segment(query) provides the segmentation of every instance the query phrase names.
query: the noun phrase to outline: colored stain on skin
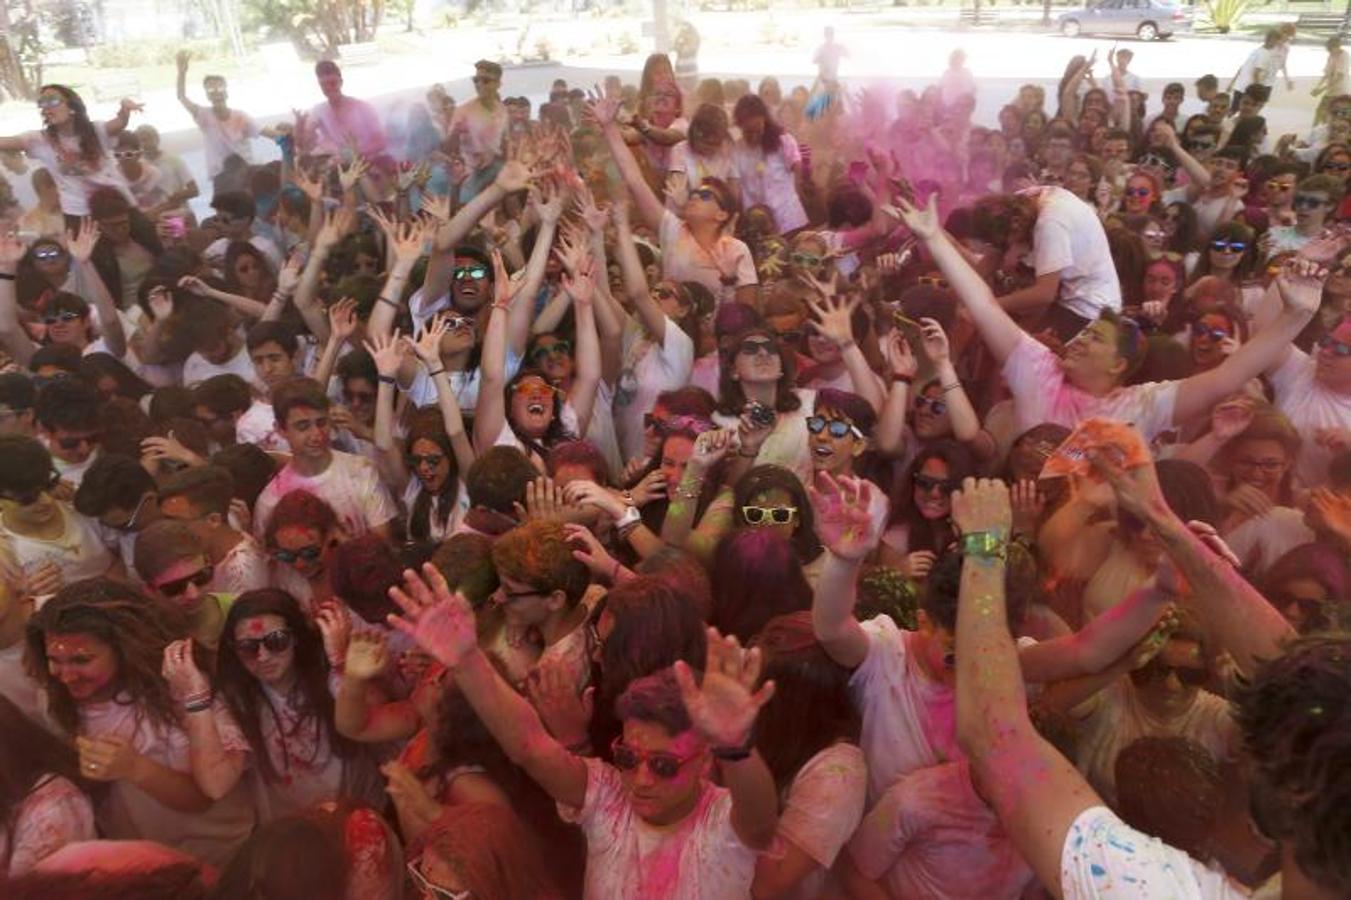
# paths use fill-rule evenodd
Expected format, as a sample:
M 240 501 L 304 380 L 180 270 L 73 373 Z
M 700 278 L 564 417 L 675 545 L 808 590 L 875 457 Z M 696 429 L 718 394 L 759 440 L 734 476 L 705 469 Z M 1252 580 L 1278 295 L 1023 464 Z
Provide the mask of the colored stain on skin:
M 264 635 L 266 628 L 265 624 L 261 618 L 254 618 L 246 621 L 244 628 L 245 634 L 250 637 L 261 637 Z

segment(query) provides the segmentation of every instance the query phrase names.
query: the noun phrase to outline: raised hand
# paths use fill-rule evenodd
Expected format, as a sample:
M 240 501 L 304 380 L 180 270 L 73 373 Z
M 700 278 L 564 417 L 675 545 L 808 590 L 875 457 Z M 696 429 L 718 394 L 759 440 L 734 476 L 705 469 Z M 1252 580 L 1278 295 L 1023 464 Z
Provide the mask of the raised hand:
M 98 224 L 91 218 L 87 216 L 81 219 L 78 231 L 67 231 L 67 248 L 73 260 L 77 263 L 84 263 L 89 260 L 101 234 Z
M 423 826 L 428 825 L 436 820 L 441 811 L 441 806 L 428 792 L 416 775 L 404 764 L 396 760 L 392 760 L 383 764 L 380 769 L 387 779 L 386 790 L 402 818 Z
M 421 197 L 420 213 L 436 221 L 437 225 L 449 222 L 452 216 L 451 211 L 450 200 L 447 195 L 424 193 Z
M 1010 534 L 1012 523 L 1012 514 L 1009 491 L 1006 485 L 998 479 L 986 479 L 966 478 L 962 489 L 952 494 L 952 519 L 961 534 L 993 533 L 1006 537 Z
M 137 101 L 131 98 L 123 98 L 119 104 L 119 114 L 129 115 L 134 112 L 142 112 L 145 108 L 143 103 Z
M 398 190 L 405 193 L 409 191 L 415 186 L 422 186 L 430 179 L 430 170 L 425 162 L 414 164 L 410 162 L 404 162 L 399 165 L 396 180 L 396 185 Z
M 588 527 L 579 523 L 564 523 L 563 527 L 568 543 L 574 546 L 572 553 L 574 559 L 584 564 L 593 575 L 608 582 L 612 580 L 619 568 L 619 564 Z
M 193 657 L 191 639 L 182 639 L 168 644 L 164 649 L 161 674 L 170 687 L 171 695 L 180 702 L 189 697 L 207 695 L 211 690 L 211 684 L 197 666 Z
M 1010 496 L 1013 518 L 1013 533 L 1035 538 L 1046 504 L 1046 500 L 1039 490 L 1035 480 L 1025 479 L 1014 484 L 1011 489 Z
M 568 505 L 562 489 L 550 477 L 544 476 L 531 480 L 526 487 L 525 507 L 518 503 L 514 503 L 518 518 L 523 521 L 561 520 Z
M 359 154 L 353 156 L 351 162 L 345 165 L 339 164 L 337 168 L 340 187 L 345 192 L 353 190 L 362 177 L 366 174 L 370 167 L 369 162 Z
M 1311 316 L 1318 310 L 1322 297 L 1323 285 L 1327 277 L 1327 270 L 1311 260 L 1297 257 L 1289 260 L 1276 281 L 1279 294 L 1286 309 L 1290 311 Z
M 330 324 L 330 339 L 342 343 L 350 339 L 357 329 L 359 322 L 357 314 L 357 301 L 351 297 L 338 300 L 328 308 L 328 316 Z
M 923 318 L 919 320 L 921 338 L 925 355 L 936 365 L 950 361 L 950 347 L 948 338 L 941 325 L 937 320 L 930 318 Z
M 937 193 L 930 195 L 927 205 L 922 209 L 915 206 L 906 199 L 898 197 L 895 206 L 884 206 L 884 212 L 906 225 L 914 235 L 925 241 L 934 240 L 942 234 L 942 228 L 937 206 Z
M 325 212 L 325 220 L 315 240 L 316 249 L 329 250 L 346 236 L 354 226 L 355 219 L 350 210 L 345 207 L 340 207 Z
M 501 309 L 509 309 L 514 296 L 513 287 L 500 250 L 494 249 L 491 255 L 494 273 L 494 294 L 493 307 Z
M 304 260 L 300 251 L 294 251 L 286 260 L 284 264 L 278 272 L 277 279 L 277 290 L 288 296 L 294 293 L 299 284 L 304 264 Z
M 440 359 L 440 346 L 442 338 L 449 328 L 446 316 L 435 316 L 421 331 L 416 341 L 408 341 L 408 345 L 412 350 L 420 362 L 429 368 Z
M 817 331 L 841 348 L 853 343 L 852 316 L 861 301 L 861 296 L 850 297 L 834 294 L 821 282 L 807 275 L 819 294 L 819 300 L 809 300 L 808 304 L 814 319 Z
M 324 195 L 324 187 L 321 180 L 312 178 L 301 168 L 297 167 L 292 174 L 292 183 L 298 188 L 314 203 L 321 203 Z
M 884 340 L 882 347 L 883 355 L 893 375 L 913 379 L 918 371 L 918 362 L 904 334 L 898 329 L 893 329 Z
M 383 632 L 372 630 L 361 630 L 353 633 L 347 647 L 344 670 L 345 677 L 361 680 L 370 680 L 379 676 L 386 668 L 389 661 L 387 640 Z
M 694 474 L 704 474 L 708 472 L 731 451 L 740 446 L 737 431 L 730 429 L 715 429 L 701 433 L 695 440 L 692 454 L 687 463 L 687 469 L 692 466 Z
M 1127 469 L 1110 455 L 1094 448 L 1088 452 L 1088 460 L 1093 468 L 1112 488 L 1119 509 L 1123 509 L 1140 519 L 1148 521 L 1152 514 L 1169 510 L 1161 490 L 1153 463 Z
M 425 234 L 425 227 L 423 222 L 419 221 L 402 222 L 390 232 L 391 245 L 396 265 L 412 266 L 422 256 Z
M 535 209 L 542 224 L 556 225 L 561 218 L 565 200 L 563 189 L 547 183 L 542 183 L 532 190 L 529 199 L 530 203 Z
M 395 377 L 400 369 L 406 350 L 406 345 L 401 339 L 400 331 L 396 329 L 392 334 L 383 336 L 375 335 L 369 340 L 365 342 L 365 348 L 375 362 L 378 374 L 385 377 Z
M 666 498 L 666 480 L 664 475 L 659 469 L 648 473 L 630 490 L 630 495 L 635 506 L 641 508 L 656 500 Z
M 609 220 L 609 209 L 599 207 L 596 203 L 590 187 L 583 182 L 576 192 L 574 198 L 574 203 L 578 213 L 589 230 L 594 234 L 602 233 Z
M 812 507 L 818 539 L 832 554 L 843 559 L 859 561 L 866 557 L 877 545 L 880 540 L 886 518 L 887 501 L 884 495 L 874 493 L 872 486 L 865 480 L 844 476 L 837 480 L 825 472 L 819 472 L 814 486 L 808 486 L 807 492 Z
M 13 275 L 19 262 L 27 252 L 27 248 L 18 238 L 17 232 L 0 232 L 0 270 Z
M 315 623 L 320 632 L 327 657 L 335 668 L 342 666 L 346 658 L 348 644 L 351 634 L 351 619 L 345 610 L 338 602 L 330 600 L 321 603 L 315 617 Z
M 1215 407 L 1211 415 L 1211 433 L 1216 439 L 1226 442 L 1238 436 L 1250 426 L 1254 418 L 1255 405 L 1252 399 L 1243 395 L 1239 395 L 1223 402 Z
M 156 461 L 164 459 L 174 460 L 190 466 L 198 466 L 205 465 L 206 461 L 189 449 L 177 439 L 171 430 L 165 437 L 153 436 L 143 439 L 140 446 L 142 459 Z
M 597 88 L 589 92 L 586 107 L 590 118 L 599 126 L 604 129 L 615 124 L 621 106 L 619 98 L 606 97 L 601 89 Z
M 593 276 L 594 262 L 593 257 L 588 253 L 579 260 L 576 273 L 564 272 L 562 279 L 562 287 L 579 307 L 589 306 L 593 301 L 596 284 Z
M 921 580 L 926 579 L 937 559 L 937 555 L 932 551 L 915 551 L 907 554 L 902 560 L 898 568 L 901 574 L 913 580 Z
M 185 73 L 188 71 L 191 55 L 189 51 L 185 50 L 180 50 L 175 57 L 177 69 L 180 73 Z
M 579 479 L 566 485 L 563 491 L 563 496 L 568 503 L 581 506 L 593 506 L 605 512 L 615 519 L 621 518 L 627 505 L 608 489 L 592 481 Z
M 759 649 L 743 650 L 734 636 L 723 637 L 714 627 L 707 631 L 707 657 L 702 679 L 697 683 L 693 672 L 683 660 L 675 662 L 674 672 L 686 710 L 695 728 L 713 748 L 742 748 L 749 744 L 753 725 L 760 709 L 772 698 L 775 688 L 773 681 L 767 681 L 755 691 L 763 667 Z
M 405 570 L 403 587 L 390 587 L 389 595 L 403 611 L 403 615 L 391 614 L 388 618 L 389 624 L 413 638 L 418 645 L 449 669 L 458 668 L 477 648 L 476 624 L 472 607 L 462 594 L 450 590 L 444 578 L 436 567 L 428 563 L 423 565 L 421 575 L 410 569 Z

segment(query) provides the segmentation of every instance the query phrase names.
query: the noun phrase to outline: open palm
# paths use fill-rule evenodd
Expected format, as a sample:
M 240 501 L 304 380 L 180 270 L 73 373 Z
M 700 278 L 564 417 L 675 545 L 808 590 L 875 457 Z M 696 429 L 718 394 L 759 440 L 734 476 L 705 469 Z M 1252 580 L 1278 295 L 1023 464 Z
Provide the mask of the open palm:
M 743 650 L 734 636 L 722 637 L 714 627 L 707 631 L 707 661 L 702 680 L 697 683 L 690 667 L 682 661 L 676 662 L 675 673 L 688 714 L 694 726 L 713 747 L 741 747 L 746 745 L 759 710 L 767 703 L 774 693 L 774 684 L 771 680 L 754 691 L 763 666 L 759 649 Z
M 450 590 L 443 576 L 434 566 L 424 563 L 421 576 L 412 570 L 405 570 L 403 587 L 391 587 L 389 596 L 404 610 L 404 615 L 389 615 L 389 624 L 411 636 L 418 645 L 448 668 L 457 668 L 477 646 L 476 624 L 472 608 L 463 595 Z

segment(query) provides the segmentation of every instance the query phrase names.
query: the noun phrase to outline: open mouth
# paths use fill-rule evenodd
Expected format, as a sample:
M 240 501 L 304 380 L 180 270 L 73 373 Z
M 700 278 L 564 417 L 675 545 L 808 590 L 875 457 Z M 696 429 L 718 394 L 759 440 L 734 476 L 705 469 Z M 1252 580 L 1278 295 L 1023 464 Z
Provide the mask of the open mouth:
M 813 448 L 812 453 L 818 458 L 826 458 L 832 456 L 834 452 L 830 446 L 826 445 L 818 445 Z
M 543 403 L 533 402 L 527 405 L 527 412 L 531 415 L 542 415 L 545 411 L 545 407 Z

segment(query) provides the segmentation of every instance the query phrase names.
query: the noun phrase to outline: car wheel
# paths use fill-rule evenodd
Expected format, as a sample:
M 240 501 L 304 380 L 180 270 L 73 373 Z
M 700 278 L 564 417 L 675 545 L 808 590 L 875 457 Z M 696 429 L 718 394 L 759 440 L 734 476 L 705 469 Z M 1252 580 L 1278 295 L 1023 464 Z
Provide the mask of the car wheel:
M 1067 37 L 1077 37 L 1081 32 L 1081 25 L 1077 20 L 1067 19 L 1061 25 L 1061 34 Z
M 1158 36 L 1158 30 L 1156 25 L 1151 22 L 1145 22 L 1139 26 L 1136 33 L 1139 38 L 1144 41 L 1154 41 Z

